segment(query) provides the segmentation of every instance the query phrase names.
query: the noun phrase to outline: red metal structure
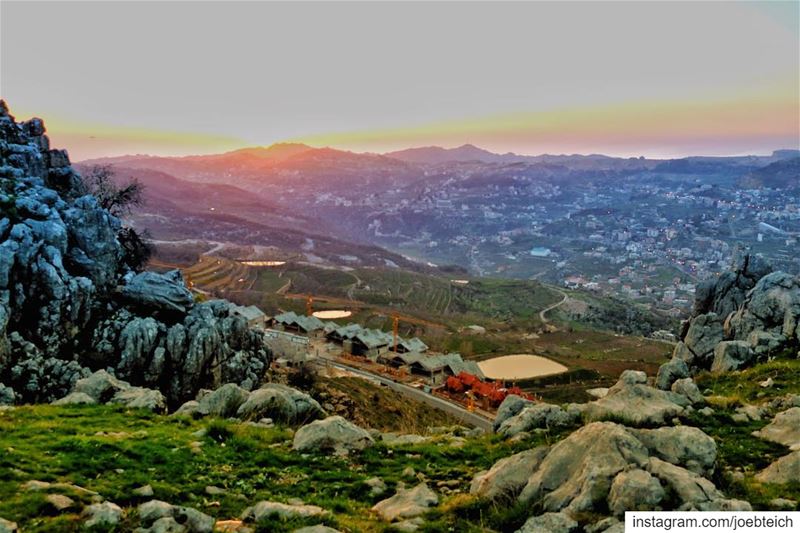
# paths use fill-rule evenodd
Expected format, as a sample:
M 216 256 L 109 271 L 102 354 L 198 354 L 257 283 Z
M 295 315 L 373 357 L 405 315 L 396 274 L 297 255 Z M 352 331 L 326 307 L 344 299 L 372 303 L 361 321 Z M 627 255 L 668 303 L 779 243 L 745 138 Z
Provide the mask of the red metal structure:
M 489 383 L 472 374 L 466 372 L 462 372 L 457 375 L 449 377 L 445 383 L 445 389 L 450 393 L 456 395 L 469 393 L 474 398 L 492 407 L 498 407 L 508 395 L 513 394 L 532 401 L 535 400 L 534 396 L 523 391 L 518 387 L 514 386 L 507 388 L 496 382 Z

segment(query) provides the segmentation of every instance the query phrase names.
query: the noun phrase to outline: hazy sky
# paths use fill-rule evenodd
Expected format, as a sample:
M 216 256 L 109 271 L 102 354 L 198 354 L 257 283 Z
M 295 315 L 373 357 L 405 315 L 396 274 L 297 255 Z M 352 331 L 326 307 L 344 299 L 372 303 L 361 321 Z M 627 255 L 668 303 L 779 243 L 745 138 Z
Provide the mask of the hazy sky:
M 244 146 L 294 140 L 361 151 L 379 151 L 431 144 L 454 146 L 469 142 L 496 151 L 652 155 L 768 153 L 771 149 L 800 146 L 800 2 L 595 2 L 427 3 L 85 2 L 1 2 L 0 93 L 17 117 L 43 116 L 54 144 L 68 148 L 73 159 L 124 153 L 188 154 L 222 151 Z

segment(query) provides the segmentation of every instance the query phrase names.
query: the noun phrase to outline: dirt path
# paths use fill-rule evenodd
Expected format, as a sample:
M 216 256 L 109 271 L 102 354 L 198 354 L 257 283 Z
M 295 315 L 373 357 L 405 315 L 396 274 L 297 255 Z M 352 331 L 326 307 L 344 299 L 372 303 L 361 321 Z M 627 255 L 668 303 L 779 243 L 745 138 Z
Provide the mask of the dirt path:
M 549 323 L 549 320 L 545 317 L 546 313 L 562 305 L 566 302 L 568 298 L 567 294 L 559 289 L 552 287 L 548 287 L 562 295 L 562 300 L 556 303 L 551 305 L 539 312 L 539 317 L 542 323 L 545 324 Z

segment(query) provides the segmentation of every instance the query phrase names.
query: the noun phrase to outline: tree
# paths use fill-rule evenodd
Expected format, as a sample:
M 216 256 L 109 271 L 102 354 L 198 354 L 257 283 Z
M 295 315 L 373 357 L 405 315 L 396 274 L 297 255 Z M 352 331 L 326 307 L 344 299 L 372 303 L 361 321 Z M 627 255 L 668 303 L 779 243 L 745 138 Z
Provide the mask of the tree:
M 100 205 L 114 215 L 120 217 L 130 213 L 133 207 L 141 206 L 144 202 L 143 196 L 144 188 L 143 184 L 133 177 L 127 183 L 119 184 L 114 180 L 115 173 L 112 165 L 94 165 L 83 173 L 83 181 L 89 193 L 96 197 Z
M 144 185 L 133 177 L 126 183 L 119 184 L 114 178 L 116 173 L 111 165 L 95 165 L 83 173 L 83 181 L 88 193 L 92 194 L 98 201 L 99 205 L 117 217 L 130 214 L 133 208 L 143 205 L 144 201 L 143 197 Z M 137 232 L 133 227 L 123 226 L 117 234 L 117 238 L 123 250 L 123 262 L 131 269 L 137 272 L 143 270 L 153 253 L 154 249 L 146 232 Z

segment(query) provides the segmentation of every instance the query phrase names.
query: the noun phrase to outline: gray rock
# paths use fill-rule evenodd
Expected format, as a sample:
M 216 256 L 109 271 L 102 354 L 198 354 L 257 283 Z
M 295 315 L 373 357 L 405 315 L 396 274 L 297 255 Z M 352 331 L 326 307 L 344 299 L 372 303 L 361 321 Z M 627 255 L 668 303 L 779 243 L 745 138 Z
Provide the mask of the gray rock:
M 504 420 L 497 429 L 497 433 L 508 437 L 512 437 L 522 432 L 528 432 L 536 428 L 550 428 L 563 427 L 575 424 L 578 420 L 570 413 L 558 406 L 544 403 L 536 403 L 524 407 L 518 414 Z
M 257 420 L 267 417 L 277 421 L 295 424 L 300 424 L 320 418 L 326 414 L 318 402 L 306 394 L 286 386 L 278 384 L 268 384 L 250 393 L 247 399 L 237 410 L 237 417 L 246 420 Z
M 101 526 L 109 527 L 117 525 L 123 517 L 123 510 L 118 506 L 111 502 L 94 503 L 86 507 L 81 514 L 81 517 L 84 521 L 84 527 L 89 528 Z
M 683 339 L 683 343 L 688 350 L 694 356 L 692 361 L 687 361 L 687 363 L 704 368 L 708 368 L 713 357 L 715 347 L 725 339 L 723 327 L 723 318 L 713 312 L 697 316 L 692 320 L 689 327 Z
M 48 494 L 45 498 L 46 502 L 56 511 L 60 513 L 69 509 L 75 506 L 75 501 L 67 496 L 60 494 Z
M 667 421 L 683 413 L 684 409 L 690 402 L 685 396 L 668 391 L 663 391 L 646 385 L 646 375 L 642 372 L 634 372 L 629 370 L 622 373 L 618 382 L 612 387 L 604 398 L 586 404 L 583 410 L 585 418 L 589 420 L 618 420 L 634 426 L 646 424 L 662 425 Z
M 661 365 L 658 371 L 656 379 L 656 387 L 662 390 L 670 390 L 673 383 L 678 380 L 690 377 L 689 369 L 686 363 L 681 359 L 677 357 L 673 357 L 670 361 Z
M 110 374 L 105 370 L 99 370 L 88 377 L 78 380 L 75 385 L 72 392 L 77 393 L 83 393 L 94 399 L 97 403 L 105 403 L 109 401 L 119 392 L 125 391 L 131 388 L 130 384 L 124 381 L 118 379 Z
M 797 509 L 797 502 L 793 500 L 782 498 L 776 498 L 769 501 L 769 507 L 774 510 L 785 511 L 791 511 Z
M 705 403 L 705 399 L 694 382 L 692 378 L 677 379 L 672 385 L 670 390 L 674 393 L 685 397 L 692 405 L 703 404 Z
M 373 477 L 366 480 L 364 482 L 370 489 L 369 495 L 374 497 L 384 494 L 387 488 L 386 484 L 381 478 L 377 477 Z
M 438 496 L 424 483 L 422 483 L 409 490 L 399 489 L 395 495 L 379 502 L 371 508 L 384 520 L 390 522 L 402 519 L 407 519 L 416 517 L 423 514 L 438 504 Z
M 198 412 L 199 402 L 195 400 L 190 400 L 181 405 L 172 415 L 179 415 L 194 416 Z
M 92 397 L 85 393 L 81 392 L 73 392 L 62 398 L 58 400 L 52 402 L 53 405 L 90 405 L 97 404 L 97 401 Z
M 0 405 L 14 405 L 16 397 L 14 390 L 10 387 L 5 386 L 4 384 L 0 383 Z
M 800 277 L 783 272 L 774 272 L 761 278 L 748 294 L 744 305 L 730 318 L 728 327 L 731 335 L 737 339 L 746 340 L 753 331 L 762 331 L 789 339 L 798 337 L 798 327 L 800 327 Z
M 428 442 L 432 438 L 414 434 L 398 434 L 390 432 L 381 434 L 381 439 L 386 445 L 390 447 Z
M 647 466 L 647 470 L 662 481 L 676 497 L 681 504 L 690 506 L 724 499 L 724 497 L 717 489 L 711 481 L 695 473 L 657 458 L 652 457 Z
M 766 413 L 765 409 L 761 407 L 753 405 L 744 405 L 736 408 L 736 412 L 744 415 L 747 419 L 747 421 L 757 421 L 761 420 Z
M 688 426 L 677 426 L 673 427 L 665 427 L 649 430 L 630 430 L 648 449 L 651 454 L 656 456 L 663 460 L 676 465 L 682 465 L 691 471 L 701 475 L 709 475 L 713 473 L 717 455 L 717 447 L 715 441 L 701 430 L 697 428 Z
M 166 400 L 161 392 L 156 390 L 137 387 L 133 387 L 126 390 L 118 391 L 112 398 L 110 402 L 124 405 L 131 408 L 145 409 L 157 413 L 165 413 L 167 409 Z
M 222 418 L 227 418 L 235 416 L 240 406 L 246 402 L 251 393 L 233 383 L 229 383 L 222 386 L 216 390 L 202 397 L 198 402 L 196 414 L 202 416 L 214 416 Z
M 649 473 L 640 469 L 619 472 L 612 483 L 608 498 L 609 509 L 615 516 L 623 516 L 626 511 L 639 511 L 656 510 L 665 497 L 665 492 L 658 480 Z
M 176 523 L 185 528 L 186 533 L 212 533 L 215 522 L 213 518 L 193 508 L 172 505 L 166 502 L 154 500 L 138 505 L 138 512 L 141 524 L 152 531 L 173 531 Z
M 334 416 L 321 420 L 315 421 L 298 429 L 294 436 L 293 449 L 302 452 L 319 452 L 332 451 L 338 454 L 345 454 L 363 450 L 374 445 L 374 441 L 367 431 L 349 422 L 340 416 Z
M 284 519 L 318 517 L 328 515 L 327 511 L 320 507 L 312 505 L 298 504 L 287 504 L 278 502 L 266 501 L 261 501 L 250 507 L 245 510 L 242 515 L 243 520 L 257 523 L 269 517 L 275 516 Z
M 578 523 L 567 514 L 562 512 L 556 513 L 551 512 L 529 518 L 516 533 L 568 533 L 578 530 Z
M 0 533 L 18 533 L 18 527 L 17 523 L 1 518 L 0 519 Z
M 524 408 L 532 403 L 532 402 L 517 395 L 510 394 L 505 398 L 498 408 L 493 425 L 494 432 L 498 430 L 498 429 L 504 421 L 520 413 Z
M 795 451 L 780 458 L 775 461 L 762 471 L 755 475 L 756 480 L 763 483 L 780 484 L 784 484 L 800 480 L 800 451 Z
M 151 497 L 155 494 L 151 485 L 148 484 L 137 488 L 132 491 L 134 495 L 141 497 Z
M 782 444 L 788 447 L 792 450 L 800 450 L 800 407 L 793 407 L 776 415 L 771 423 L 760 430 L 753 433 L 753 435 L 765 440 Z
M 754 354 L 750 346 L 746 341 L 735 340 L 721 342 L 714 348 L 714 358 L 711 367 L 711 372 L 724 372 L 736 370 L 749 364 L 754 359 Z
M 525 486 L 531 476 L 536 471 L 549 450 L 548 446 L 540 446 L 502 459 L 495 463 L 490 470 L 478 474 L 473 478 L 470 488 L 470 493 L 482 498 L 492 500 L 513 500 Z
M 642 467 L 648 462 L 648 452 L 644 445 L 622 426 L 608 422 L 591 423 L 576 431 L 555 445 L 529 480 L 518 499 L 524 503 L 540 501 L 544 510 L 556 512 L 566 509 L 572 512 L 591 511 L 605 499 L 614 478 L 618 473 L 631 467 Z
M 153 311 L 165 311 L 185 314 L 195 304 L 191 293 L 185 286 L 180 270 L 173 270 L 163 274 L 152 272 L 144 272 L 134 275 L 120 290 L 121 296 L 132 304 Z

